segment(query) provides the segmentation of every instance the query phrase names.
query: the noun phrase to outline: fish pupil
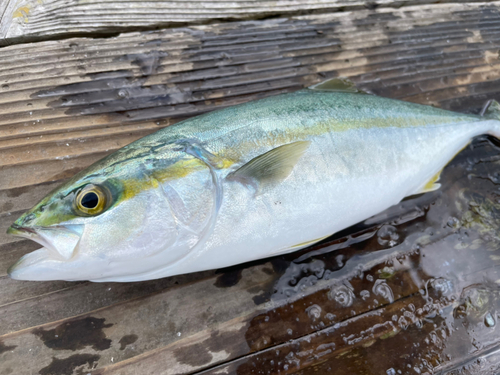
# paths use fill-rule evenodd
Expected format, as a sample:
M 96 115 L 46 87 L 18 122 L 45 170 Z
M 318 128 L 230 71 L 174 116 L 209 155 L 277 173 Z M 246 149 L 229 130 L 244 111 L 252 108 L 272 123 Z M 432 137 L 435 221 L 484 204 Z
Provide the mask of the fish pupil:
M 89 192 L 82 197 L 81 201 L 81 205 L 86 208 L 91 209 L 95 208 L 98 205 L 99 199 L 96 193 L 92 192 Z

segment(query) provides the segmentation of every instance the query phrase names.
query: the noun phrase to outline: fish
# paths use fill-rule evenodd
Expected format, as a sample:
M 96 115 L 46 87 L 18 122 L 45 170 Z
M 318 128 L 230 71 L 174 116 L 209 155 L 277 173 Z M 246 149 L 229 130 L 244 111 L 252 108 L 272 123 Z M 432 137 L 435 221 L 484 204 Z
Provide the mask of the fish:
M 214 111 L 179 122 L 131 143 L 85 169 L 48 195 L 14 222 L 8 229 L 9 234 L 38 242 L 43 248 L 25 255 L 8 270 L 10 277 L 19 280 L 78 280 L 126 282 L 147 280 L 229 266 L 297 251 L 381 212 L 407 197 L 439 189 L 439 176 L 444 167 L 477 136 L 485 134 L 500 138 L 500 104 L 490 101 L 481 115 L 463 114 L 423 105 L 380 97 L 363 92 L 345 79 L 334 79 L 299 91 L 265 98 Z

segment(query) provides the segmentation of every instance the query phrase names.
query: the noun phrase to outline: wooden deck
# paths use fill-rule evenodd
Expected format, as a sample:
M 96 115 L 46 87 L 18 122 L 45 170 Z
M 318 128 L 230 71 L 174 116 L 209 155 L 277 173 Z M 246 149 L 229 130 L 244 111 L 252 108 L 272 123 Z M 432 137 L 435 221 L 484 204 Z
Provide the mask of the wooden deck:
M 136 3 L 47 1 L 11 1 L 0 2 L 0 135 L 0 375 L 109 374 L 117 375 L 178 374 L 497 374 L 500 370 L 500 159 L 499 142 L 480 136 L 444 170 L 441 190 L 410 199 L 311 248 L 296 253 L 224 269 L 137 283 L 25 282 L 10 280 L 5 271 L 18 257 L 37 248 L 37 244 L 7 236 L 4 231 L 22 213 L 67 178 L 107 154 L 147 134 L 191 116 L 265 96 L 294 91 L 330 77 L 348 76 L 361 87 L 379 95 L 432 105 L 461 112 L 477 113 L 487 99 L 500 99 L 500 2 L 459 4 L 394 1 L 319 1 L 205 2 L 154 2 L 157 18 L 148 16 L 149 3 Z

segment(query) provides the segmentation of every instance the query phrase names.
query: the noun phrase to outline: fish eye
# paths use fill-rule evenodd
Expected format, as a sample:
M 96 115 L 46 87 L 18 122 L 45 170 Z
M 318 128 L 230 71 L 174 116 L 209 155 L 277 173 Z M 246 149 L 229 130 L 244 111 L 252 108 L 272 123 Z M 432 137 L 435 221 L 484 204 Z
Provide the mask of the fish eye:
M 106 195 L 104 191 L 101 187 L 94 185 L 87 185 L 82 189 L 78 192 L 75 201 L 75 206 L 77 211 L 81 214 L 91 216 L 97 215 L 104 211 L 107 206 L 107 199 Z
M 88 192 L 82 197 L 80 202 L 82 206 L 88 209 L 93 209 L 97 207 L 99 203 L 99 199 L 98 195 L 94 192 L 90 191 L 91 192 Z

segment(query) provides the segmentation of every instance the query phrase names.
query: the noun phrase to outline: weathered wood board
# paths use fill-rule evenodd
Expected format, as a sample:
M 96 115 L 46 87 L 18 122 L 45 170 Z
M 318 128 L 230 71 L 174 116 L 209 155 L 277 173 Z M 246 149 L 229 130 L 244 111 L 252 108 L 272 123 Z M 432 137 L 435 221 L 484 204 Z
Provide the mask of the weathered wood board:
M 221 270 L 137 283 L 18 282 L 5 276 L 8 265 L 38 245 L 4 235 L 13 220 L 59 183 L 99 158 L 148 133 L 196 114 L 261 97 L 293 91 L 329 77 L 346 76 L 377 94 L 465 112 L 477 112 L 487 99 L 500 99 L 499 72 L 500 2 L 485 4 L 445 4 L 369 10 L 195 26 L 126 34 L 106 39 L 73 38 L 0 48 L 0 374 L 67 374 L 290 373 L 389 374 L 458 373 L 464 369 L 475 374 L 496 373 L 500 367 L 498 326 L 499 300 L 499 149 L 487 138 L 478 139 L 444 171 L 443 190 L 407 200 L 387 212 L 302 252 Z
M 109 0 L 105 1 L 43 0 L 3 0 L 0 4 L 0 45 L 5 45 L 29 41 L 72 36 L 100 36 L 114 34 L 124 31 L 154 29 L 175 25 L 203 23 L 226 20 L 260 19 L 279 16 L 283 17 L 296 15 L 362 9 L 374 9 L 381 6 L 400 7 L 404 5 L 426 4 L 436 2 L 431 0 L 375 0 L 371 1 L 353 0 L 282 0 L 278 1 L 262 0 L 257 1 L 239 0 L 154 0 L 145 2 Z M 442 0 L 438 2 L 453 2 L 450 0 Z

